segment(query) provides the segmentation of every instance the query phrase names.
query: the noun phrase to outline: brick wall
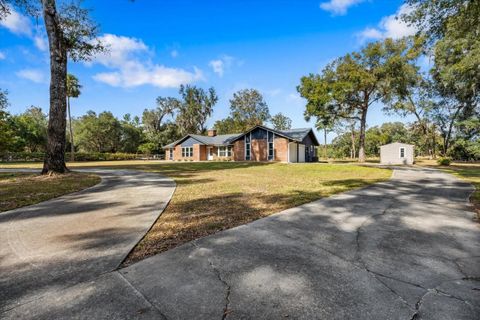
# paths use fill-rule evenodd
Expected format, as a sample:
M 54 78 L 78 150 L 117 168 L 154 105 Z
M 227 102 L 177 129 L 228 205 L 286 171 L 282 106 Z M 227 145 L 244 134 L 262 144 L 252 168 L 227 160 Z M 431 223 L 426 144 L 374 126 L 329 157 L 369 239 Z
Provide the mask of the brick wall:
M 251 159 L 254 161 L 267 161 L 268 159 L 268 147 L 267 140 L 265 139 L 252 139 L 251 148 Z
M 286 162 L 288 161 L 288 140 L 285 138 L 276 136 L 275 139 L 274 143 L 275 153 L 275 161 L 279 161 Z
M 235 141 L 233 149 L 233 159 L 236 161 L 244 161 L 245 159 L 245 147 L 244 140 L 242 139 Z

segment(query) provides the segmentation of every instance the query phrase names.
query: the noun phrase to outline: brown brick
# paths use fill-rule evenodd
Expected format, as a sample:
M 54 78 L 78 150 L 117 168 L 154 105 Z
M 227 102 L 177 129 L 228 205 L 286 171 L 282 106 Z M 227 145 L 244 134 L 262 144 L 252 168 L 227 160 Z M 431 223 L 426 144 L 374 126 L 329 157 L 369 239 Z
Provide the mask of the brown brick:
M 274 141 L 275 155 L 275 161 L 279 161 L 286 162 L 288 161 L 288 140 L 285 138 L 276 136 Z
M 245 159 L 245 144 L 243 139 L 241 139 L 234 142 L 233 155 L 234 162 L 235 161 L 244 161 Z

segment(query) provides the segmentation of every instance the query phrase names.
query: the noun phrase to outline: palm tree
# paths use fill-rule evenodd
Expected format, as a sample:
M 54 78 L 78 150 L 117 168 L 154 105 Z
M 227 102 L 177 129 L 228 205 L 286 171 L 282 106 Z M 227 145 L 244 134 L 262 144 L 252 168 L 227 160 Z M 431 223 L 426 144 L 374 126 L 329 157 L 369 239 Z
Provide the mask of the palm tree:
M 75 161 L 74 150 L 74 145 L 72 125 L 70 106 L 70 98 L 78 98 L 81 93 L 80 89 L 83 87 L 79 84 L 79 80 L 75 76 L 71 74 L 67 74 L 67 82 L 66 80 L 67 88 L 67 104 L 69 121 L 69 125 L 71 149 L 71 161 Z

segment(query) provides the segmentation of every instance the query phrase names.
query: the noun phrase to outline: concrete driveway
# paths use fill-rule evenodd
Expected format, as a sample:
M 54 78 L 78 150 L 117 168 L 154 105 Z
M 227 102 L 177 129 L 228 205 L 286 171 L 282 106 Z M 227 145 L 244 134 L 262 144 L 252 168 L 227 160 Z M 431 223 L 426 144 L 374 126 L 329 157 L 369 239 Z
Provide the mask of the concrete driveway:
M 406 168 L 396 170 L 392 180 L 297 207 L 249 224 L 210 236 L 155 256 L 123 269 L 105 274 L 94 280 L 75 285 L 16 308 L 1 315 L 7 318 L 156 319 L 427 319 L 478 319 L 480 314 L 480 229 L 467 205 L 467 198 L 473 187 L 447 174 L 428 169 Z
M 94 279 L 100 275 L 116 269 L 130 251 L 149 229 L 167 204 L 175 189 L 175 183 L 170 179 L 158 174 L 123 170 L 82 170 L 99 174 L 102 179 L 101 183 L 91 188 L 35 205 L 0 213 L 0 313 L 37 300 L 43 296 L 55 295 L 60 290 L 78 283 Z

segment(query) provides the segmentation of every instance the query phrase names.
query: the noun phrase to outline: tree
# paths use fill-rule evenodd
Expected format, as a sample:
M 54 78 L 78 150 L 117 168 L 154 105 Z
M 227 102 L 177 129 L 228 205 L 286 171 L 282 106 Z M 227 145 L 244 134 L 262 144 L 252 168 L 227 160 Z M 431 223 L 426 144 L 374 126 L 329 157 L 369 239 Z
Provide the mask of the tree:
M 260 92 L 255 89 L 243 89 L 233 94 L 233 98 L 230 101 L 230 115 L 235 123 L 236 131 L 243 132 L 256 125 L 262 125 L 270 119 L 270 115 L 268 106 Z
M 32 106 L 23 113 L 12 117 L 15 124 L 18 143 L 24 150 L 31 152 L 39 152 L 44 151 L 47 139 L 47 130 L 48 122 L 47 115 L 43 113 L 42 109 L 38 107 Z
M 396 40 L 388 39 L 369 44 L 359 52 L 354 52 L 342 57 L 327 65 L 320 75 L 311 74 L 307 77 L 303 77 L 297 89 L 301 96 L 307 99 L 305 115 L 314 116 L 318 119 L 329 118 L 339 121 L 341 119 L 347 119 L 359 121 L 360 125 L 359 140 L 359 162 L 365 162 L 365 135 L 367 114 L 371 105 L 379 101 L 384 101 L 391 93 L 391 83 L 403 83 L 398 79 L 403 77 L 403 69 L 408 68 L 412 60 L 416 58 L 417 51 L 412 49 L 410 42 L 405 39 Z
M 67 78 L 66 82 L 67 88 L 67 102 L 68 114 L 69 124 L 71 151 L 71 162 L 75 161 L 75 159 L 74 152 L 75 154 L 74 139 L 72 125 L 72 121 L 70 103 L 70 98 L 78 98 L 81 93 L 80 89 L 82 88 L 78 80 L 75 76 L 71 74 L 67 74 Z
M 0 7 L 0 20 L 10 14 L 10 6 L 14 5 L 32 15 L 36 17 L 42 16 L 48 38 L 50 55 L 50 105 L 48 129 L 48 138 L 44 163 L 42 174 L 54 172 L 61 173 L 68 171 L 65 162 L 66 111 L 67 92 L 66 88 L 67 64 L 68 56 L 74 61 L 90 59 L 96 53 L 105 49 L 97 40 L 98 28 L 88 16 L 89 11 L 80 7 L 75 2 L 62 6 L 59 11 L 55 0 L 43 0 L 39 1 L 31 0 L 2 0 Z
M 273 126 L 274 129 L 279 130 L 287 130 L 291 129 L 292 120 L 288 117 L 281 113 L 278 113 L 271 117 L 270 121 Z
M 82 151 L 89 152 L 116 152 L 120 150 L 122 131 L 121 125 L 117 118 L 115 118 L 111 112 L 107 112 L 105 111 L 97 115 L 94 111 L 88 111 L 85 115 L 79 118 L 75 123 L 74 129 L 75 131 L 76 143 Z
M 208 92 L 200 88 L 193 86 L 185 86 L 181 85 L 179 92 L 181 98 L 178 103 L 176 122 L 179 128 L 180 133 L 183 135 L 190 133 L 203 134 L 206 130 L 206 122 L 213 112 L 213 106 L 218 102 L 218 97 L 213 87 L 208 89 Z
M 0 138 L 0 152 L 11 151 L 13 144 L 14 146 L 15 134 L 14 126 L 11 115 L 5 110 L 9 106 L 8 97 L 8 91 L 0 89 L 0 133 L 1 131 Z
M 217 120 L 214 125 L 214 129 L 216 130 L 218 134 L 231 134 L 241 132 L 237 130 L 236 124 L 232 117 L 230 117 L 230 116 L 226 118 L 221 120 Z
M 441 0 L 435 1 L 410 0 L 406 2 L 412 6 L 412 11 L 402 16 L 403 20 L 417 27 L 419 31 L 428 41 L 434 54 L 435 64 L 431 71 L 436 91 L 440 98 L 433 108 L 434 118 L 443 138 L 442 153 L 447 155 L 459 119 L 475 113 L 474 110 L 478 110 L 480 97 L 480 44 L 480 2 L 473 0 Z
M 144 109 L 142 116 L 142 120 L 146 143 L 142 147 L 141 152 L 149 151 L 146 153 L 161 152 L 161 146 L 178 139 L 180 134 L 177 126 L 174 124 L 165 120 L 167 116 L 174 116 L 175 111 L 179 109 L 181 103 L 179 99 L 168 97 L 158 97 L 156 100 L 157 107 L 154 109 Z
M 126 114 L 123 119 L 120 123 L 121 127 L 120 151 L 128 153 L 136 153 L 144 140 L 144 136 L 143 131 L 140 125 L 140 119 L 136 116 L 132 119 L 130 114 Z

